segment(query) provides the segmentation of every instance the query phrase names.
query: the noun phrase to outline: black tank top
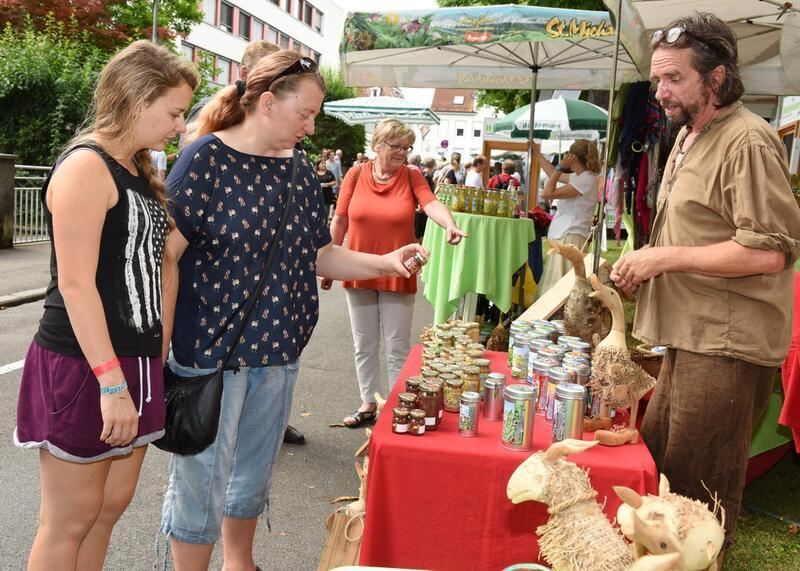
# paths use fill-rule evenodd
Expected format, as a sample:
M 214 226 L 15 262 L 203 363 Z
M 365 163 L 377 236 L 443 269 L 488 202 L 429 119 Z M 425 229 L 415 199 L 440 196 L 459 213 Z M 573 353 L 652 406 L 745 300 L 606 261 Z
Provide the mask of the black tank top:
M 60 156 L 53 169 L 52 174 L 67 155 L 81 147 L 90 148 L 104 160 L 114 180 L 118 195 L 117 204 L 107 211 L 100 242 L 96 283 L 103 306 L 107 325 L 113 347 L 117 356 L 153 356 L 161 354 L 162 326 L 161 312 L 162 308 L 161 285 L 163 249 L 167 231 L 167 217 L 144 175 L 134 176 L 97 145 L 91 143 L 76 146 Z M 46 205 L 45 199 L 50 178 L 49 176 L 40 191 L 51 243 L 51 280 L 45 298 L 44 313 L 34 340 L 47 349 L 67 355 L 80 356 L 82 352 L 70 323 L 63 298 L 58 288 L 58 264 L 53 236 L 52 216 Z

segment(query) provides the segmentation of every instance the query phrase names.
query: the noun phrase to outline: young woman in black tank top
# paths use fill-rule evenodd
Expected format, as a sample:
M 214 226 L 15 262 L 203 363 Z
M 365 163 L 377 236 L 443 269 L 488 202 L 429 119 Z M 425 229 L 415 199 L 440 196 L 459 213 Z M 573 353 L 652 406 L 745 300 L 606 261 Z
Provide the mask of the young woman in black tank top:
M 28 563 L 28 569 L 102 569 L 111 530 L 133 496 L 147 443 L 163 435 L 164 415 L 162 368 L 161 269 L 168 218 L 161 184 L 150 162 L 149 149 L 162 150 L 168 139 L 185 130 L 183 117 L 199 78 L 193 65 L 165 49 L 141 40 L 120 51 L 104 68 L 95 91 L 93 122 L 71 142 L 57 162 L 42 191 L 53 250 L 51 261 L 52 276 L 39 329 L 28 351 L 22 377 L 14 438 L 19 447 L 40 450 L 41 520 Z

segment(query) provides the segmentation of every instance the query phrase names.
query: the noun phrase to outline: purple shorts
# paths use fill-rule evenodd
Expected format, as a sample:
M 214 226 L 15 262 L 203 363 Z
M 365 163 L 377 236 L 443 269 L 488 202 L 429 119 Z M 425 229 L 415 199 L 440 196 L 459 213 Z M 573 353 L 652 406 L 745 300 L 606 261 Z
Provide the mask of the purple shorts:
M 135 447 L 145 445 L 161 437 L 164 433 L 165 409 L 163 394 L 163 365 L 160 357 L 120 357 L 121 367 L 128 385 L 128 390 L 139 413 L 138 436 L 127 446 L 112 447 L 100 440 L 102 421 L 100 406 L 99 384 L 85 358 L 69 356 L 47 350 L 34 341 L 29 347 L 22 375 L 17 411 L 17 424 L 14 434 L 14 444 L 25 449 L 44 448 L 60 459 L 73 462 L 86 463 L 127 454 Z

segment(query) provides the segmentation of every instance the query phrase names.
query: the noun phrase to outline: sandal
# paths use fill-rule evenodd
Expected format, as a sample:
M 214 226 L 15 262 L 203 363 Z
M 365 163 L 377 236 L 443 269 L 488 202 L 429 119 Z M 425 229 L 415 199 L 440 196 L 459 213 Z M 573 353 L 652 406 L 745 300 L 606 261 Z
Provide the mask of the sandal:
M 355 419 L 355 422 L 351 423 L 346 422 L 346 418 L 343 422 L 344 426 L 350 428 L 358 428 L 362 426 L 374 424 L 377 416 L 377 408 L 370 411 L 361 411 L 357 410 L 348 417 L 346 417 Z

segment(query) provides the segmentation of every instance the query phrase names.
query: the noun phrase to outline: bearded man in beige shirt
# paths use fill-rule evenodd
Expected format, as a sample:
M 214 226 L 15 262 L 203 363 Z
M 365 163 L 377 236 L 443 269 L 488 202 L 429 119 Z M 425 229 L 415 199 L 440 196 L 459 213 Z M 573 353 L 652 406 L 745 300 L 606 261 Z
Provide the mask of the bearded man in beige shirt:
M 793 265 L 800 253 L 800 213 L 791 192 L 785 149 L 775 130 L 739 102 L 744 89 L 737 68 L 738 55 L 735 35 L 725 23 L 710 14 L 693 13 L 652 34 L 651 78 L 668 120 L 683 126 L 666 164 L 649 246 L 621 257 L 610 276 L 621 289 L 639 292 L 633 335 L 644 342 L 668 346 L 658 381 L 641 426 L 641 433 L 656 462 L 657 468 L 669 478 L 673 491 L 709 502 L 709 491 L 718 494 L 726 513 L 726 545 L 732 540 L 738 518 L 753 427 L 767 406 L 776 368 L 785 357 L 791 337 L 793 292 Z

